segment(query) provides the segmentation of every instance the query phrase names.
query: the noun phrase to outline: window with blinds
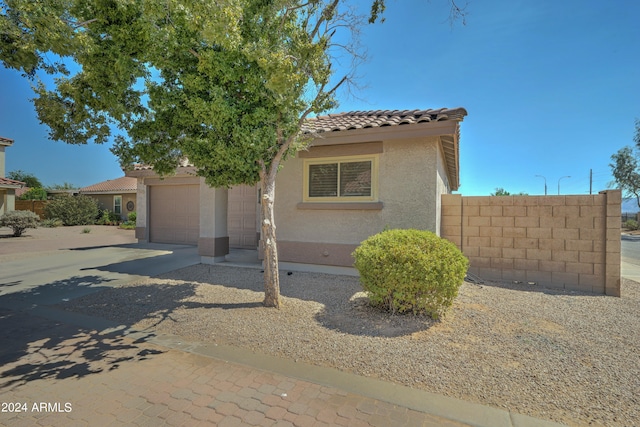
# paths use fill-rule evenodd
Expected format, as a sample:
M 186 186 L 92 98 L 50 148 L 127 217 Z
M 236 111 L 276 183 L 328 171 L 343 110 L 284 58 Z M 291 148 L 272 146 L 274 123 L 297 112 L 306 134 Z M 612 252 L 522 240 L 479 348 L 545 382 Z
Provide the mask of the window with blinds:
M 374 180 L 377 165 L 375 157 L 367 156 L 349 156 L 349 157 L 325 159 L 310 159 L 305 161 L 305 201 L 372 201 L 376 199 Z

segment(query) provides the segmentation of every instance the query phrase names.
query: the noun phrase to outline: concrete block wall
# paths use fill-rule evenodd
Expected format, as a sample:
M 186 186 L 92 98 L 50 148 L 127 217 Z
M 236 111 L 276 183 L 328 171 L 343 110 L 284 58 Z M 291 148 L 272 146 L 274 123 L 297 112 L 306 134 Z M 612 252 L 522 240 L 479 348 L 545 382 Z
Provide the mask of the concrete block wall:
M 477 197 L 447 194 L 442 196 L 441 236 L 455 243 L 470 260 L 470 272 L 485 279 L 535 282 L 546 287 L 584 291 L 616 296 L 620 296 L 620 262 L 621 192 L 617 190 L 607 190 L 595 195 L 549 196 L 485 196 Z

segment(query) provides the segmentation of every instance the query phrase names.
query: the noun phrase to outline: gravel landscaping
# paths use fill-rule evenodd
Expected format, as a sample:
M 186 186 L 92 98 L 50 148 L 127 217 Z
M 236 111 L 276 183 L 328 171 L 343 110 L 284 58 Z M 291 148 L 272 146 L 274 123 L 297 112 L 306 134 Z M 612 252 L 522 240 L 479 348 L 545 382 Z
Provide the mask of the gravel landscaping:
M 640 284 L 623 279 L 622 298 L 549 290 L 523 284 L 491 283 L 480 284 L 464 283 L 453 307 L 441 321 L 412 316 L 389 316 L 369 307 L 357 279 L 353 277 L 295 272 L 281 275 L 282 310 L 262 308 L 262 273 L 256 269 L 225 266 L 196 265 L 155 278 L 79 298 L 63 305 L 64 309 L 103 317 L 126 324 L 136 329 L 177 335 L 189 339 L 228 344 L 259 352 L 343 370 L 571 425 L 640 426 Z

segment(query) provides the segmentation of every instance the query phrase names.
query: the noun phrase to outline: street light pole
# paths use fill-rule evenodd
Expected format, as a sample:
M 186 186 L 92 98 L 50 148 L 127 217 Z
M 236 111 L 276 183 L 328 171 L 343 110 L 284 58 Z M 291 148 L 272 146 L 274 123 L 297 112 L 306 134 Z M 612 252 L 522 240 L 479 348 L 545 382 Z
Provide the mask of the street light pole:
M 571 178 L 571 176 L 564 176 L 558 179 L 558 195 L 560 195 L 560 180 L 566 178 Z
M 547 194 L 547 187 L 546 178 L 544 176 L 540 175 L 535 175 L 535 177 L 540 177 L 544 179 L 544 183 L 545 197 Z

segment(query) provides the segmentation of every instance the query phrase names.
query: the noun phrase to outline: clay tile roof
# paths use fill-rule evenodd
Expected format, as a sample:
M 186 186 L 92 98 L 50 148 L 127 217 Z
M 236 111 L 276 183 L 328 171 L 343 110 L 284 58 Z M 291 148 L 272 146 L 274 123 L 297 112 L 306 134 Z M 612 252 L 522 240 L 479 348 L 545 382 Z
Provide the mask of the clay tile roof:
M 304 133 L 314 133 L 344 131 L 348 130 L 423 123 L 430 122 L 435 122 L 445 120 L 461 120 L 468 114 L 464 108 L 456 108 L 452 109 L 442 108 L 441 109 L 415 110 L 385 110 L 363 111 L 355 111 L 336 114 L 331 114 L 307 119 L 303 128 Z
M 137 179 L 132 177 L 122 177 L 116 179 L 104 181 L 93 185 L 82 188 L 78 191 L 81 193 L 112 193 L 116 192 L 129 193 L 136 192 L 137 186 Z
M 30 187 L 23 186 L 25 187 L 17 188 L 15 190 L 15 197 L 20 197 L 31 189 L 30 188 Z
M 13 144 L 14 140 L 8 138 L 2 137 L 0 135 L 0 145 L 2 145 L 9 146 Z
M 462 121 L 467 114 L 466 110 L 460 107 L 450 109 L 446 108 L 422 110 L 418 109 L 410 110 L 389 110 L 355 111 L 331 114 L 306 119 L 302 129 L 302 133 L 313 134 L 328 132 L 335 132 L 371 128 L 409 125 L 450 120 L 455 121 Z M 133 171 L 139 171 L 152 170 L 152 166 L 145 164 L 134 164 Z M 194 168 L 186 159 L 179 164 L 178 168 Z M 454 184 L 454 190 L 458 187 Z
M 19 181 L 6 178 L 1 178 L 0 176 L 0 187 L 8 188 L 17 188 L 22 187 L 27 184 L 24 182 Z

